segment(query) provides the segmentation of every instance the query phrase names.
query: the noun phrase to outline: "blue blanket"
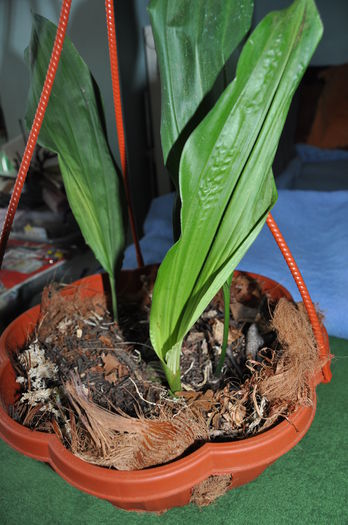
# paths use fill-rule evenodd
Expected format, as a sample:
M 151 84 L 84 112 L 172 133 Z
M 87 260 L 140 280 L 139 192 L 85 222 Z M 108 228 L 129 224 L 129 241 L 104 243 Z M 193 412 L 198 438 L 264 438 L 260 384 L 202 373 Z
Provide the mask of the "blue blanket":
M 272 212 L 298 264 L 313 300 L 325 315 L 325 324 L 329 334 L 348 339 L 348 191 L 317 191 L 279 190 L 278 200 Z M 284 260 L 266 225 L 240 263 L 239 268 L 253 272 L 263 274 L 283 284 L 291 293 L 295 300 L 300 300 L 300 295 Z M 158 198 L 153 201 L 144 226 L 144 235 L 141 244 L 146 264 L 160 262 L 172 244 L 171 215 L 172 211 L 173 195 L 169 194 Z M 124 264 L 125 268 L 137 267 L 133 245 L 127 249 Z

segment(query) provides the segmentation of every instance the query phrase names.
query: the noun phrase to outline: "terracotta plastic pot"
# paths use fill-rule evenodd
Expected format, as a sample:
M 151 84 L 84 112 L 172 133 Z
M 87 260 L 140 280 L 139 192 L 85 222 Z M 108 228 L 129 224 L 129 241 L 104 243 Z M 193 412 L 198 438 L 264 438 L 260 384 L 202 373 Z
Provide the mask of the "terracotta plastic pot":
M 177 506 L 182 506 L 190 502 L 193 488 L 212 475 L 231 475 L 230 489 L 251 481 L 261 474 L 265 468 L 296 445 L 302 438 L 310 427 L 315 413 L 316 403 L 315 392 L 313 406 L 301 408 L 287 420 L 259 435 L 240 441 L 228 443 L 208 443 L 187 456 L 166 465 L 139 471 L 115 471 L 89 464 L 76 457 L 63 446 L 54 434 L 47 434 L 25 428 L 9 417 L 6 408 L 16 398 L 18 387 L 8 353 L 15 352 L 26 342 L 28 334 L 33 331 L 39 316 L 40 307 L 38 306 L 27 311 L 11 323 L 3 333 L 0 340 L 0 435 L 11 447 L 28 456 L 49 463 L 57 473 L 74 486 L 93 495 L 107 500 L 118 507 L 129 510 L 161 511 Z M 275 299 L 282 297 L 290 298 L 290 293 L 277 283 L 265 277 L 248 274 L 257 278 L 263 290 Z M 86 295 L 91 295 L 105 291 L 105 278 L 101 275 L 95 275 L 81 280 L 74 284 L 82 285 Z M 135 293 L 141 283 L 139 270 L 123 272 L 121 288 Z M 150 274 L 156 270 L 147 266 L 145 273 Z M 67 294 L 72 293 L 72 288 L 68 288 L 62 293 Z M 313 383 L 318 384 L 321 380 L 319 375 Z M 328 343 L 327 332 L 323 330 Z

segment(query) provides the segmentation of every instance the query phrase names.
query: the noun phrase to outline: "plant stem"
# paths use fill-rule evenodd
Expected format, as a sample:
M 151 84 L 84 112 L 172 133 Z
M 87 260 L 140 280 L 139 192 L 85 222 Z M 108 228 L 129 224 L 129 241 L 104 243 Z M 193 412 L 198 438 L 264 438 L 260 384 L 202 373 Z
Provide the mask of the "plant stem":
M 222 290 L 223 290 L 224 306 L 224 323 L 223 338 L 220 357 L 217 367 L 216 371 L 216 375 L 220 374 L 225 360 L 227 346 L 229 329 L 230 309 L 230 289 L 233 276 L 233 272 L 224 284 Z
M 181 383 L 180 373 L 180 369 L 174 374 L 166 367 L 165 369 L 167 381 L 172 395 L 175 396 L 175 393 L 182 390 Z
M 180 340 L 167 352 L 165 360 L 161 360 L 170 389 L 173 394 L 177 391 L 181 391 L 181 383 L 180 362 L 180 358 L 182 346 L 182 340 Z
M 108 273 L 111 291 L 112 305 L 112 310 L 113 318 L 115 322 L 118 322 L 118 318 L 117 301 L 116 288 L 116 284 L 115 279 L 113 273 Z

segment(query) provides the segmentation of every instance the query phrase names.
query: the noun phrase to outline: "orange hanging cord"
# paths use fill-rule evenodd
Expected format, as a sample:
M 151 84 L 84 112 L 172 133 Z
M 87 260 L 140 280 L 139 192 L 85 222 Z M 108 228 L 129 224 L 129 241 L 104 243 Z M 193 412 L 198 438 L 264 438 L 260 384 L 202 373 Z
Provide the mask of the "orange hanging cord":
M 323 382 L 326 383 L 330 381 L 332 376 L 330 368 L 330 353 L 328 344 L 325 340 L 323 333 L 317 314 L 302 276 L 293 256 L 276 223 L 271 214 L 269 214 L 267 218 L 267 224 L 285 260 L 289 268 L 300 293 L 313 329 L 313 333 L 317 343 L 320 357 L 326 361 L 322 368 Z
M 132 207 L 128 180 L 127 163 L 124 124 L 122 110 L 122 106 L 120 84 L 118 62 L 116 32 L 115 25 L 114 4 L 114 0 L 105 0 L 106 19 L 109 51 L 111 74 L 113 92 L 114 106 L 118 139 L 118 144 L 123 178 L 126 197 L 132 237 L 136 253 L 138 267 L 144 266 L 143 258 L 136 229 L 135 221 Z
M 71 0 L 63 0 L 57 31 L 51 56 L 43 88 L 25 149 L 9 204 L 1 234 L 0 241 L 0 269 L 2 264 L 5 251 L 10 232 L 21 194 L 35 148 L 45 113 L 55 77 L 59 62 L 65 36 L 71 5 Z

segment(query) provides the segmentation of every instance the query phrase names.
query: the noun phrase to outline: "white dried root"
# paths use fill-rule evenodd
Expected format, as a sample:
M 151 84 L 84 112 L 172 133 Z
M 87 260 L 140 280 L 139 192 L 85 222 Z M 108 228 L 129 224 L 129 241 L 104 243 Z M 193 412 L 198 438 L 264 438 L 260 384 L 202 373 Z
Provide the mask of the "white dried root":
M 19 361 L 26 371 L 28 377 L 19 376 L 16 380 L 17 383 L 27 385 L 26 392 L 22 393 L 20 400 L 21 403 L 25 403 L 32 407 L 42 403 L 41 411 L 51 411 L 56 417 L 60 414 L 55 407 L 58 394 L 57 388 L 48 387 L 48 381 L 57 380 L 58 367 L 48 359 L 46 358 L 44 350 L 36 339 L 28 348 L 18 356 Z

